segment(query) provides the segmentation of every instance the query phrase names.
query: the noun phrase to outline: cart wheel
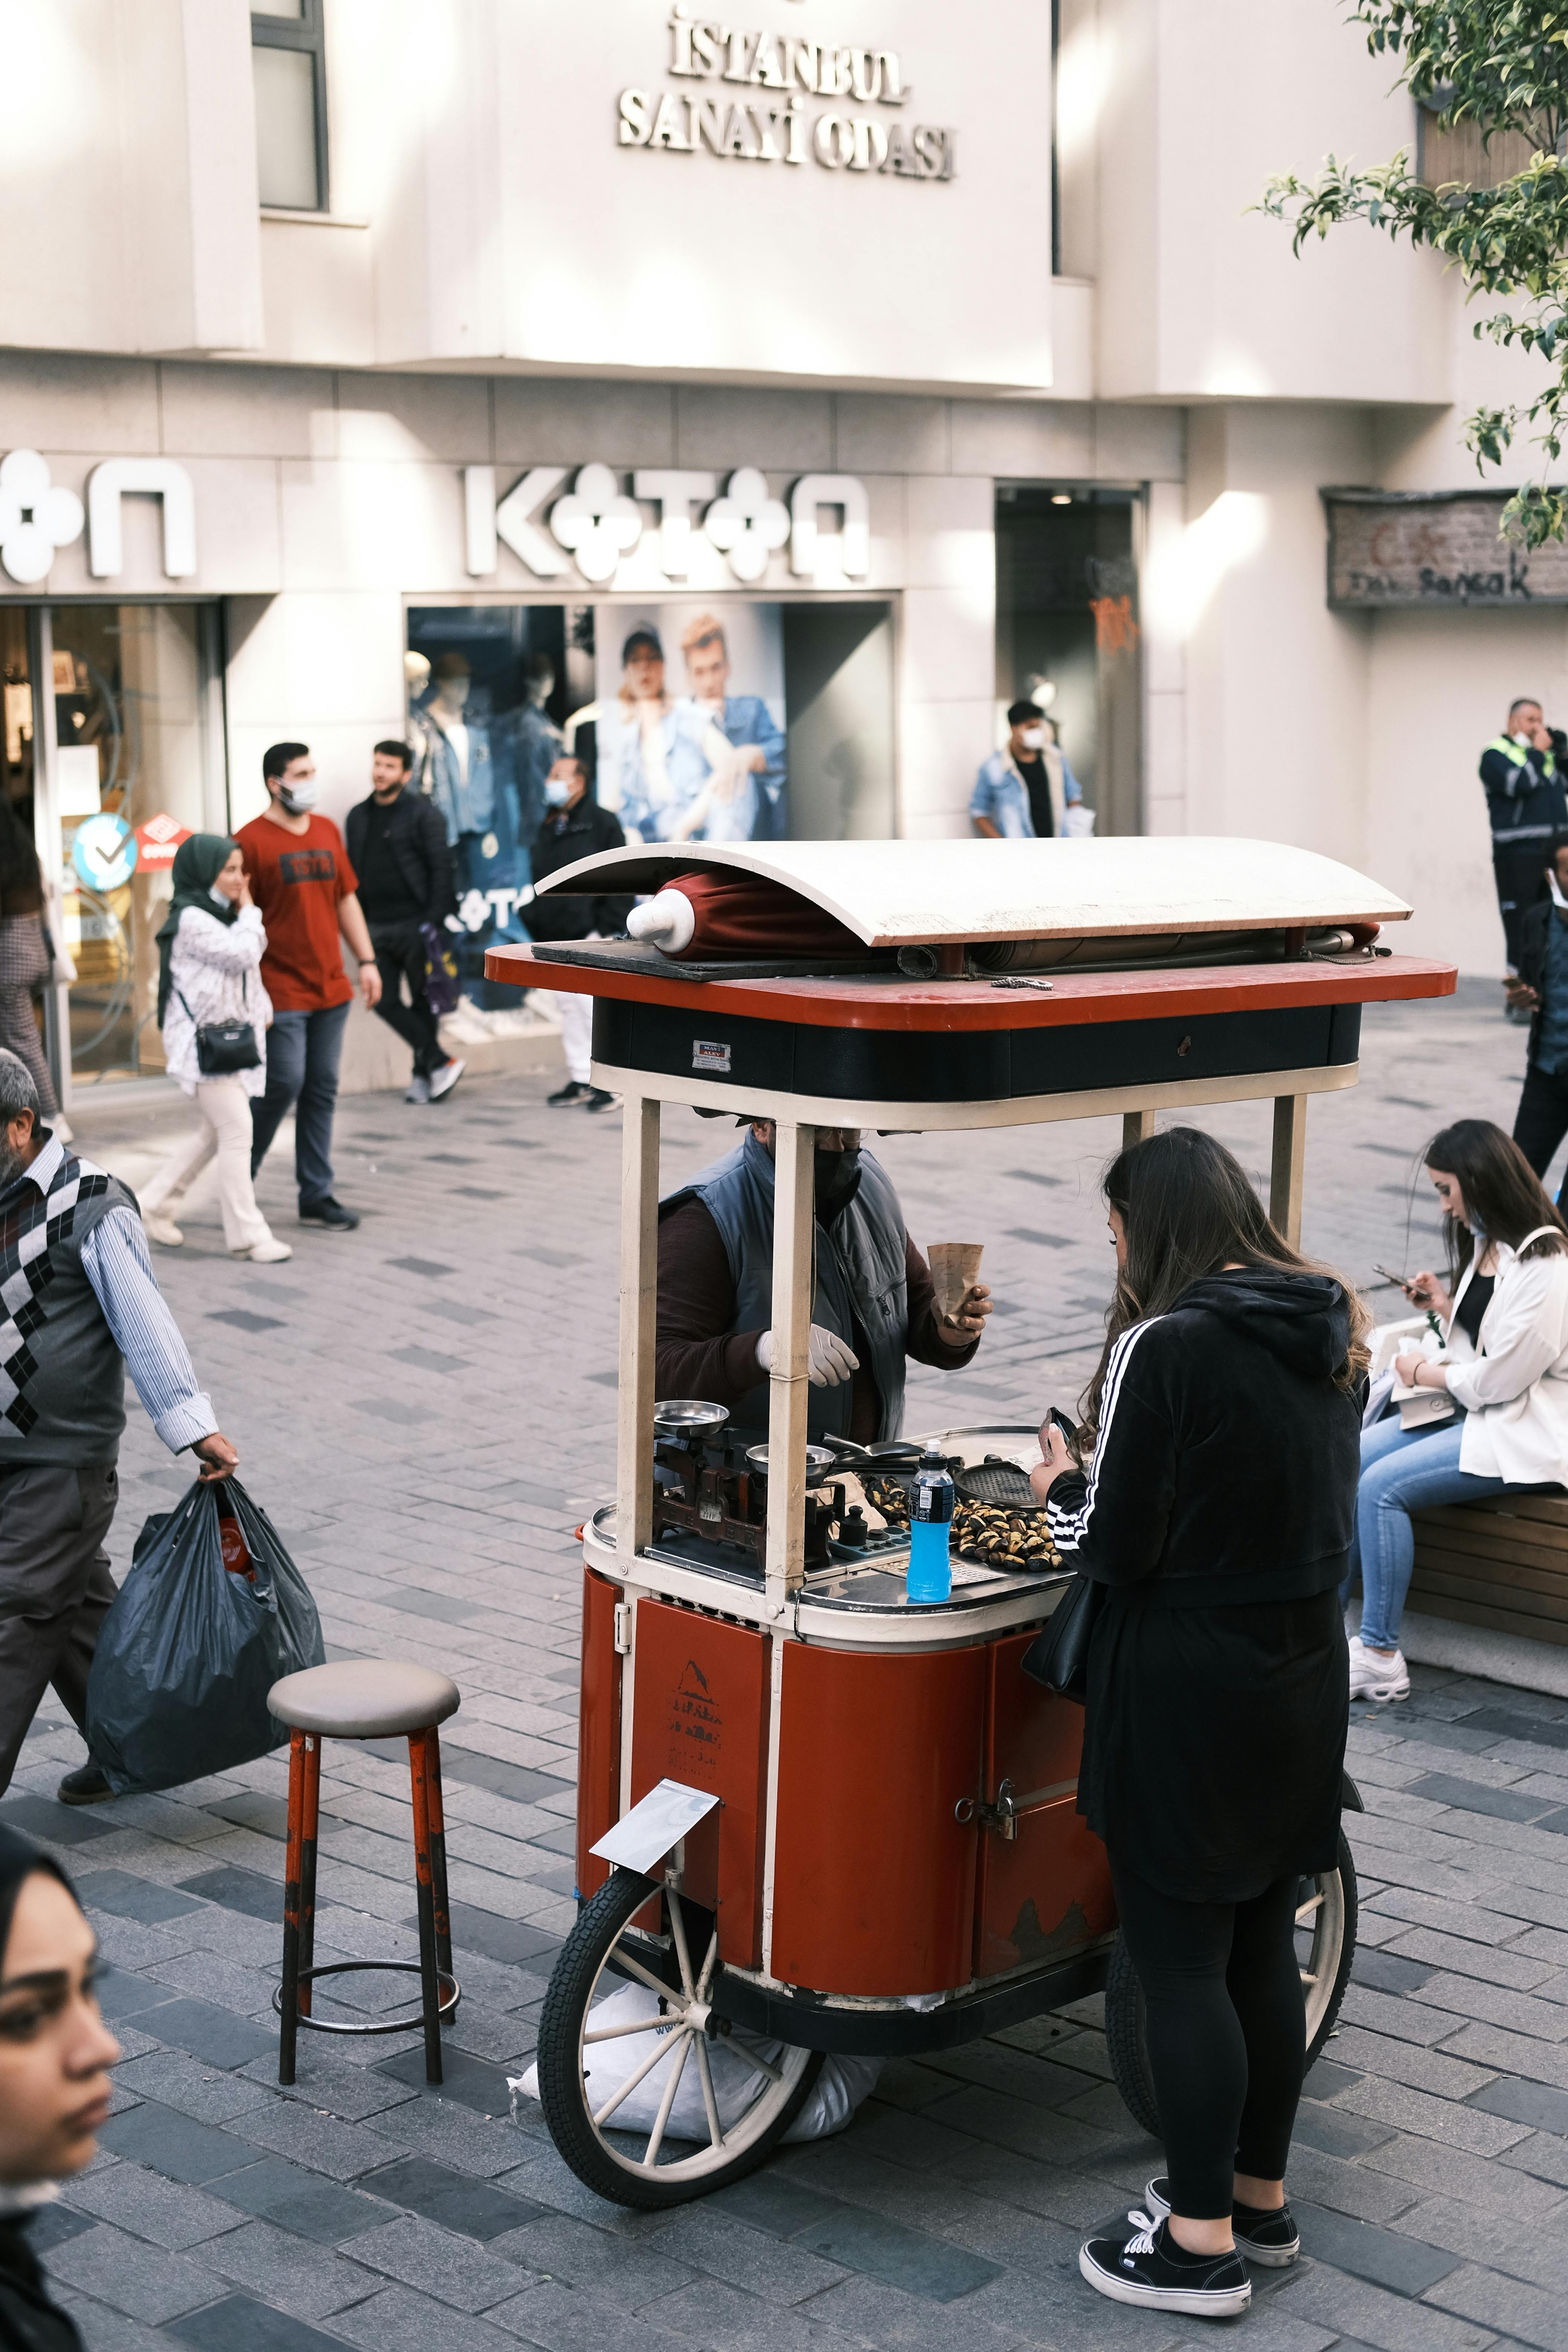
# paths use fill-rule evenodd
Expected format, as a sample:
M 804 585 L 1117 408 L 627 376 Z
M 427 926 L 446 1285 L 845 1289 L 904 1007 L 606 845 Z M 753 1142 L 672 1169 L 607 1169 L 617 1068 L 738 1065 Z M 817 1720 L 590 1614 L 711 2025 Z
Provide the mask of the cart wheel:
M 706 2005 L 719 1955 L 711 1915 L 665 1889 L 670 1938 L 656 1938 L 629 1927 L 634 1916 L 660 1887 L 641 1875 L 617 1869 L 583 1910 L 555 1964 L 542 2014 L 537 2059 L 542 2105 L 555 2147 L 581 2181 L 605 2199 L 634 2208 L 664 2209 L 725 2187 L 760 2165 L 799 2112 L 822 2066 L 821 2053 L 789 2045 L 773 2063 L 755 2059 L 757 2087 L 743 2113 L 723 2126 L 715 2096 L 710 2053 L 725 2028 Z M 631 2078 L 594 2112 L 586 2089 L 584 2055 L 595 2042 L 634 2037 L 642 2043 Z M 659 1996 L 659 2014 L 642 2025 L 622 2023 L 595 2033 L 591 2014 L 601 1997 L 631 1982 Z M 687 2063 L 695 2059 L 708 2126 L 706 2145 L 666 2137 L 667 2124 Z M 662 2095 L 652 2129 L 617 2130 L 613 2116 L 626 2096 L 649 2077 L 661 2082 Z
M 1332 2032 L 1349 1980 L 1355 1948 L 1358 1911 L 1356 1877 L 1350 1847 L 1342 1831 L 1339 1841 L 1339 1865 L 1335 1871 L 1300 1880 L 1296 1938 L 1306 2010 L 1307 2066 L 1313 2064 Z M 1144 1997 L 1135 1970 L 1120 1935 L 1112 1952 L 1107 1984 L 1105 2010 L 1107 2042 L 1113 2079 L 1132 2118 L 1152 2137 L 1160 2137 L 1158 2107 L 1148 2059 Z

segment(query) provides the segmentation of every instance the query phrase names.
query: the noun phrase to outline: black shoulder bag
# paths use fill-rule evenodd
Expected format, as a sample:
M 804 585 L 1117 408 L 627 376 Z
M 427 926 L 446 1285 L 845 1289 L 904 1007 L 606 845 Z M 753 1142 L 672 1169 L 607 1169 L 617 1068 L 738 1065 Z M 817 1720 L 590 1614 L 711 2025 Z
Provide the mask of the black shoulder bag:
M 1079 1570 L 1064 1591 L 1049 1622 L 1044 1626 L 1021 1660 L 1022 1670 L 1053 1694 L 1083 1705 L 1086 1698 L 1089 1644 L 1104 1601 L 1105 1588 Z
M 247 1020 L 228 1020 L 198 1024 L 182 992 L 176 987 L 174 992 L 195 1026 L 199 1075 L 205 1076 L 228 1075 L 260 1066 L 263 1058 L 257 1044 L 254 1024 Z M 247 972 L 242 975 L 242 997 L 247 1004 Z

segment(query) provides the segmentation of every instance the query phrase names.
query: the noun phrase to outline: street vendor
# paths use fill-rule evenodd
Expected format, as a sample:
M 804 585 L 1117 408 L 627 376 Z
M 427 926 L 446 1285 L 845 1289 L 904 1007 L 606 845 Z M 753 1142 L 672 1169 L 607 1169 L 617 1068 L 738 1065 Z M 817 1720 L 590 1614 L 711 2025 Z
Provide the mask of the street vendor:
M 965 1290 L 948 1321 L 939 1317 L 931 1269 L 909 1235 L 892 1181 L 855 1129 L 818 1129 L 815 1159 L 815 1270 L 809 1350 L 809 1438 L 837 1435 L 868 1444 L 901 1434 L 907 1358 L 942 1370 L 957 1370 L 971 1361 L 993 1304 L 988 1287 L 975 1282 Z M 728 1406 L 736 1423 L 766 1429 L 769 1373 L 773 1366 L 773 1123 L 755 1119 L 738 1148 L 679 1186 L 660 1203 L 655 1386 L 660 1398 L 697 1398 Z

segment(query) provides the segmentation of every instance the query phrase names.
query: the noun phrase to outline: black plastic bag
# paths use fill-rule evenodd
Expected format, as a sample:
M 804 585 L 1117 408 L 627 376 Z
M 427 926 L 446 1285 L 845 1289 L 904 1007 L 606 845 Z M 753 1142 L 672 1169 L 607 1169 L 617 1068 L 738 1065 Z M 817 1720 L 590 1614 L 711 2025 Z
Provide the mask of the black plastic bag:
M 136 1542 L 131 1571 L 102 1624 L 87 1692 L 88 1746 L 117 1793 L 174 1787 L 253 1760 L 287 1740 L 289 1731 L 267 1711 L 270 1685 L 284 1675 L 324 1662 L 320 1618 L 306 1584 L 264 1512 L 232 1478 L 195 1484 L 174 1511 L 149 1518 Z

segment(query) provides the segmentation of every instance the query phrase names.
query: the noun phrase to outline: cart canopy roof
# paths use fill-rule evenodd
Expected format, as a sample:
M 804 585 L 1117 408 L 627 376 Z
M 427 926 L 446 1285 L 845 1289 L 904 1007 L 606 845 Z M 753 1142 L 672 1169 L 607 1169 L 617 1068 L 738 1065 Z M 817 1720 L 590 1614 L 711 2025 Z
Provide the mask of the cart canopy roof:
M 1411 908 L 1394 894 L 1338 862 L 1287 844 L 1226 837 L 1162 836 L 1097 839 L 975 839 L 637 845 L 578 861 L 552 875 L 540 895 L 652 892 L 701 866 L 776 883 L 831 915 L 872 947 L 1090 936 L 1387 923 L 1409 918 Z

